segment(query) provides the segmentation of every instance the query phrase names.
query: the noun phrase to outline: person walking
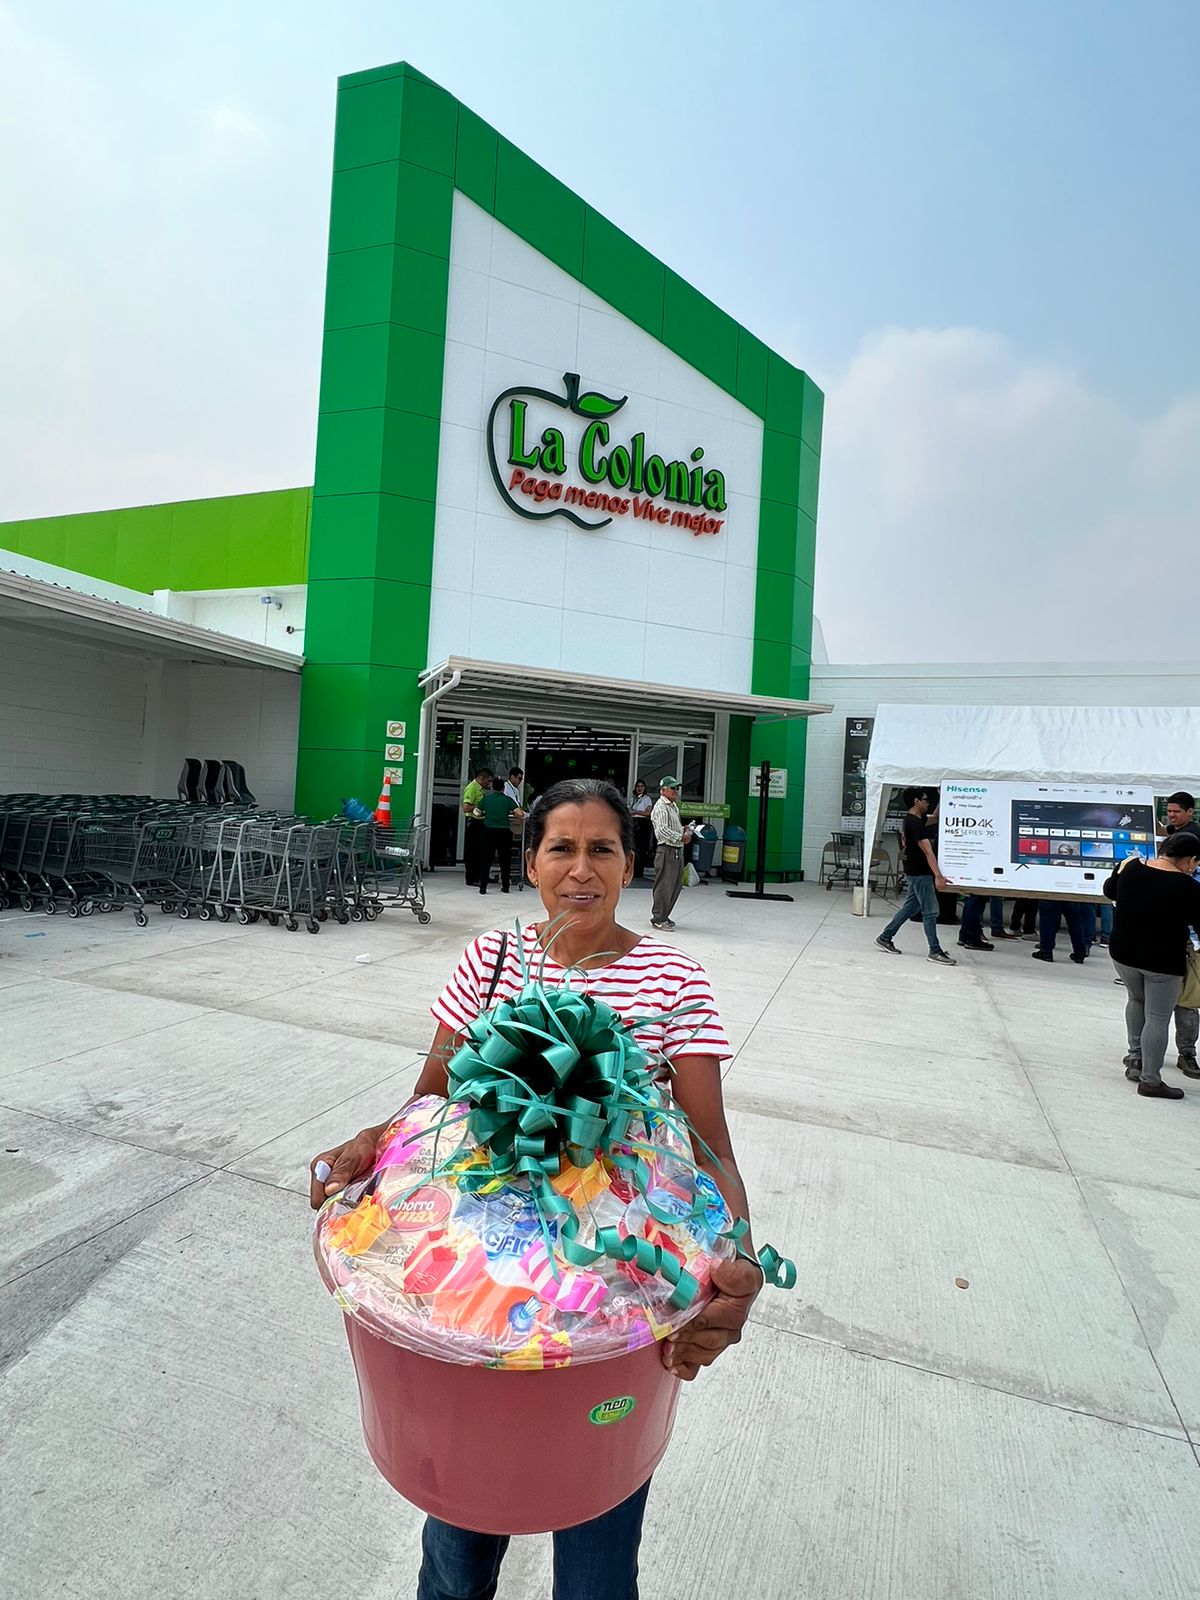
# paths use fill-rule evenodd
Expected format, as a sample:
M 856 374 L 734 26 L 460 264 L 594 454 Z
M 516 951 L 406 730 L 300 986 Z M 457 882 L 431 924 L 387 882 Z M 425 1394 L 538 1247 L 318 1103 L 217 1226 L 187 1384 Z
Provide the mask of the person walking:
M 1178 1006 L 1174 1010 L 1174 1029 L 1178 1069 L 1188 1077 L 1200 1079 L 1200 1063 L 1197 1059 L 1197 1043 L 1200 1038 L 1200 1009 Z M 1166 838 L 1177 837 L 1181 832 L 1195 835 L 1200 846 L 1200 826 L 1195 817 L 1195 798 L 1190 792 L 1179 790 L 1166 800 Z
M 1190 792 L 1180 790 L 1172 794 L 1165 803 L 1165 815 L 1166 819 L 1165 836 L 1170 837 L 1179 832 L 1192 832 L 1200 845 L 1200 824 L 1195 817 L 1196 800 Z
M 1187 829 L 1165 839 L 1160 856 L 1148 862 L 1134 855 L 1126 859 L 1103 884 L 1103 893 L 1114 902 L 1114 919 L 1109 951 L 1127 994 L 1125 1013 L 1128 1047 L 1124 1062 L 1126 1078 L 1138 1082 L 1138 1095 L 1168 1099 L 1183 1099 L 1183 1090 L 1163 1083 L 1161 1076 L 1171 1019 L 1186 975 L 1190 928 L 1200 927 L 1200 883 L 1195 882 L 1200 839 Z
M 671 915 L 682 888 L 684 847 L 690 838 L 690 831 L 683 828 L 678 808 L 679 779 L 673 775 L 661 779 L 659 799 L 652 808 L 651 823 L 656 845 L 651 925 L 659 931 L 673 931 L 675 927 Z
M 1057 935 L 1061 924 L 1065 920 L 1072 948 L 1070 959 L 1076 964 L 1082 964 L 1094 939 L 1090 936 L 1095 924 L 1095 912 L 1093 906 L 1064 900 L 1042 900 L 1038 903 L 1038 945 L 1032 953 L 1032 958 L 1044 962 L 1053 962 Z
M 483 813 L 483 839 L 479 859 L 480 874 L 479 891 L 481 895 L 486 894 L 493 860 L 498 858 L 502 893 L 510 893 L 511 863 L 513 849 L 512 818 L 521 818 L 525 815 L 507 792 L 505 782 L 498 777 L 492 780 L 490 791 L 484 795 L 480 809 Z
M 938 892 L 947 893 L 953 888 L 942 872 L 928 834 L 926 819 L 930 810 L 929 799 L 924 789 L 909 787 L 902 792 L 907 809 L 903 822 L 903 865 L 908 884 L 908 894 L 900 909 L 875 941 L 878 947 L 891 954 L 901 954 L 894 941 L 897 934 L 910 918 L 917 914 L 921 917 L 929 947 L 928 961 L 943 965 L 956 965 L 955 960 L 941 947 L 937 931 L 938 917 Z
M 1009 941 L 1019 936 L 1009 932 L 1004 923 L 1004 902 L 1002 897 L 974 894 L 966 897 L 962 911 L 958 944 L 963 948 L 988 951 L 994 948 L 994 944 L 983 938 L 983 918 L 985 907 L 988 911 L 991 937 L 993 941 Z
M 462 809 L 466 818 L 464 842 L 464 857 L 465 879 L 468 886 L 477 885 L 480 876 L 479 859 L 483 844 L 483 820 L 477 815 L 485 795 L 491 789 L 492 775 L 490 769 L 482 766 L 464 788 L 462 799 Z

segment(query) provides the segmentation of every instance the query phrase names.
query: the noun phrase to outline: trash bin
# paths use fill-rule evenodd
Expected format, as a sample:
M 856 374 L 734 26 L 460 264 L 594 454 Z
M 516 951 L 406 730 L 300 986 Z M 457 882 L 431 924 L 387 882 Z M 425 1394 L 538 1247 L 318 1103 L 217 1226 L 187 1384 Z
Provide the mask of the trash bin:
M 692 862 L 702 877 L 706 877 L 712 872 L 718 836 L 708 823 L 701 823 L 694 828 Z
M 746 845 L 746 831 L 737 824 L 726 823 L 721 854 L 721 877 L 727 881 L 740 882 L 743 876 Z

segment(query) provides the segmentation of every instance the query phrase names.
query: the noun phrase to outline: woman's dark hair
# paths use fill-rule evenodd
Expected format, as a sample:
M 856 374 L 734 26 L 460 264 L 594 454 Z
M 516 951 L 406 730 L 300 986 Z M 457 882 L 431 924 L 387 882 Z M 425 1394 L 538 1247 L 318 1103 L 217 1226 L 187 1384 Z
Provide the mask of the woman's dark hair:
M 634 787 L 635 794 L 639 788 L 644 791 L 648 790 L 644 779 L 639 778 L 635 780 Z
M 527 848 L 531 855 L 536 855 L 543 841 L 549 816 L 557 808 L 564 805 L 581 805 L 589 801 L 598 801 L 608 806 L 616 820 L 623 850 L 627 855 L 634 851 L 633 819 L 625 796 L 610 782 L 594 779 L 568 779 L 556 783 L 547 790 L 529 820 L 527 832 Z
M 1200 839 L 1188 831 L 1181 831 L 1167 837 L 1162 843 L 1160 854 L 1164 857 L 1174 859 L 1200 858 Z
M 491 786 L 492 792 L 503 793 L 505 787 L 504 780 L 497 776 L 492 779 Z

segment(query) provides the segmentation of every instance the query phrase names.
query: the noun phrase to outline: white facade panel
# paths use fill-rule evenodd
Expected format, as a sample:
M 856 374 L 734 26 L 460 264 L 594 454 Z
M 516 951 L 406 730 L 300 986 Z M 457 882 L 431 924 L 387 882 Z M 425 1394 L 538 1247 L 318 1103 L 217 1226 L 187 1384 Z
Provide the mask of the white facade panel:
M 684 681 L 703 687 L 749 693 L 763 424 L 751 412 L 459 194 L 454 203 L 429 646 L 430 665 L 452 654 L 579 672 Z M 623 403 L 612 413 L 605 455 L 645 436 L 645 454 L 725 474 L 727 507 L 712 511 L 639 492 L 638 504 L 668 511 L 666 522 L 633 514 L 633 491 L 604 481 L 595 488 L 631 503 L 602 526 L 582 528 L 555 514 L 551 500 L 526 497 L 538 519 L 519 516 L 497 488 L 488 460 L 488 417 L 495 398 L 518 385 L 544 391 L 555 400 L 530 400 L 527 452 L 540 446 L 547 417 L 563 434 L 569 471 L 540 477 L 547 487 L 588 489 L 577 470 L 579 445 L 592 414 L 570 409 L 563 375 L 579 372 L 581 392 Z M 678 513 L 720 521 L 720 531 L 707 534 L 670 520 Z M 610 511 L 572 504 L 584 521 L 600 521 Z M 506 490 L 515 494 L 506 450 L 498 459 Z

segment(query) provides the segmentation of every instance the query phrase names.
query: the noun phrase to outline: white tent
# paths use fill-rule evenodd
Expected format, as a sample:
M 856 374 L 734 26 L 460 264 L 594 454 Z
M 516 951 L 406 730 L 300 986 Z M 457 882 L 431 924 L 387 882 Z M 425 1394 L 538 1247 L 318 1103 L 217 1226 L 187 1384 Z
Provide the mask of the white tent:
M 866 774 L 866 811 L 864 841 L 864 875 L 878 839 L 889 788 L 921 784 L 937 785 L 956 777 L 997 782 L 1056 780 L 1065 783 L 1126 785 L 1151 789 L 1159 797 L 1180 789 L 1200 789 L 1200 707 L 1092 707 L 1005 705 L 883 705 L 877 708 Z

